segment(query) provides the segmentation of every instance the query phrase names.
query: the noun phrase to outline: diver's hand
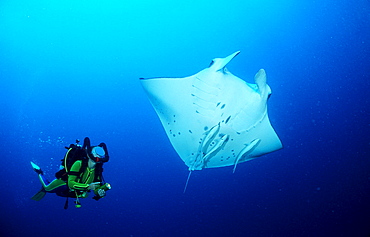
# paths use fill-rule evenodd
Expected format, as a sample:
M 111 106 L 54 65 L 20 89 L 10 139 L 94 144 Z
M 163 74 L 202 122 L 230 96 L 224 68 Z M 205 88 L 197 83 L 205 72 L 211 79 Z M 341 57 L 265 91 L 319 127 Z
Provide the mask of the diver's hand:
M 100 186 L 100 182 L 94 182 L 96 183 L 92 183 L 90 184 L 88 189 L 90 190 L 94 190 Z
M 105 190 L 101 189 L 98 190 L 98 194 L 100 197 L 104 197 L 106 194 Z

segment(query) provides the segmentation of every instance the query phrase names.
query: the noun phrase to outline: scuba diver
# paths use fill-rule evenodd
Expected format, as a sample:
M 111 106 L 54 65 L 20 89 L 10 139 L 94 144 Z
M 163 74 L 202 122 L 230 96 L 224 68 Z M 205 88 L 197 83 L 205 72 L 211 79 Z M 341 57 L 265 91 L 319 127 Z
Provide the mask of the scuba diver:
M 79 140 L 76 140 L 76 144 L 72 144 L 68 147 L 64 147 L 68 150 L 62 162 L 61 168 L 55 175 L 56 179 L 50 182 L 44 177 L 44 174 L 40 167 L 31 162 L 32 167 L 37 174 L 42 185 L 41 190 L 30 199 L 38 201 L 42 199 L 47 193 L 55 193 L 59 196 L 67 198 L 64 209 L 68 209 L 68 197 L 76 198 L 75 204 L 77 208 L 81 207 L 79 200 L 79 198 L 86 198 L 89 192 L 93 191 L 95 195 L 93 199 L 98 200 L 106 195 L 107 190 L 111 189 L 110 183 L 105 183 L 104 179 L 102 175 L 103 171 L 103 163 L 108 162 L 109 160 L 109 154 L 105 143 L 101 143 L 97 146 L 90 146 L 90 139 L 86 136 L 83 146 L 79 145 Z

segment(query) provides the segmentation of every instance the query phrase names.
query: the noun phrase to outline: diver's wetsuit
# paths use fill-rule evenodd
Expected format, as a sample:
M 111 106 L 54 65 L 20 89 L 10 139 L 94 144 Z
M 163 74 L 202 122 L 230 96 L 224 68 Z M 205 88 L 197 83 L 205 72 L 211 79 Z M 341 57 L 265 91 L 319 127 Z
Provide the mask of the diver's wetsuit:
M 64 197 L 71 196 L 68 191 L 71 190 L 76 191 L 76 196 L 84 198 L 87 197 L 87 193 L 89 190 L 89 184 L 102 181 L 97 176 L 98 180 L 95 180 L 95 168 L 91 169 L 88 166 L 83 173 L 79 174 L 80 169 L 82 165 L 82 161 L 78 160 L 72 165 L 71 169 L 71 173 L 73 172 L 80 175 L 74 175 L 70 174 L 68 177 L 68 186 L 63 180 L 59 179 L 54 179 L 51 183 L 41 174 L 39 174 L 39 178 L 42 185 L 44 191 L 51 193 L 55 193 L 59 196 Z
M 85 171 L 81 174 L 80 175 L 76 175 L 70 174 L 68 177 L 68 186 L 70 190 L 76 191 L 76 196 L 81 197 L 87 197 L 88 187 L 89 189 L 89 184 L 93 183 L 94 182 L 101 182 L 100 177 L 97 177 L 97 179 L 95 179 L 95 168 L 90 169 L 89 167 L 86 167 Z M 72 166 L 70 171 L 77 174 L 81 168 L 82 164 L 82 160 L 77 160 Z

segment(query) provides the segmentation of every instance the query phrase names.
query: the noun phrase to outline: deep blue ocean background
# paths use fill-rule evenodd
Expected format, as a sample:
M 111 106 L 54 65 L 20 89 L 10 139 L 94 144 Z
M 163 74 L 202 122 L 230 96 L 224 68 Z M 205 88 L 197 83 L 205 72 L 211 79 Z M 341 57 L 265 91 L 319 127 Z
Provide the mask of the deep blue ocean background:
M 98 1 L 76 0 L 54 1 L 0 0 L 0 101 L 1 169 L 0 236 L 125 236 L 129 237 L 154 236 L 370 236 L 370 11 L 370 1 L 330 0 L 231 0 L 227 1 L 215 0 Z M 207 67 L 213 58 L 226 56 L 240 49 L 240 54 L 228 64 L 228 69 L 237 76 L 251 83 L 256 72 L 261 68 L 265 68 L 273 93 L 268 103 L 270 120 L 284 145 L 284 149 L 239 165 L 234 175 L 230 166 L 193 172 L 186 194 L 182 192 L 189 171 L 172 147 L 156 114 L 139 82 L 139 77 L 179 77 L 190 76 Z M 29 199 L 40 189 L 40 184 L 29 162 L 33 161 L 42 167 L 48 178 L 53 178 L 66 151 L 64 147 L 88 135 L 94 144 L 107 143 L 111 159 L 105 166 L 104 177 L 113 187 L 104 199 L 97 202 L 89 198 L 82 200 L 82 208 L 76 209 L 71 201 L 68 211 L 63 209 L 65 199 L 49 193 L 40 203 Z

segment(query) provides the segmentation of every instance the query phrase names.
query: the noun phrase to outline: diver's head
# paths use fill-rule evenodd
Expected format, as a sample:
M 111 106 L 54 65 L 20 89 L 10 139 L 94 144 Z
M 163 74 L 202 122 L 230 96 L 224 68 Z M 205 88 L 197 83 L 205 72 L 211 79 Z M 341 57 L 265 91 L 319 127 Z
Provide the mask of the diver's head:
M 95 162 L 104 162 L 106 157 L 104 156 L 106 155 L 104 149 L 102 147 L 98 146 L 93 146 L 95 147 L 92 147 L 90 155 L 89 153 L 89 158 L 93 160 Z

